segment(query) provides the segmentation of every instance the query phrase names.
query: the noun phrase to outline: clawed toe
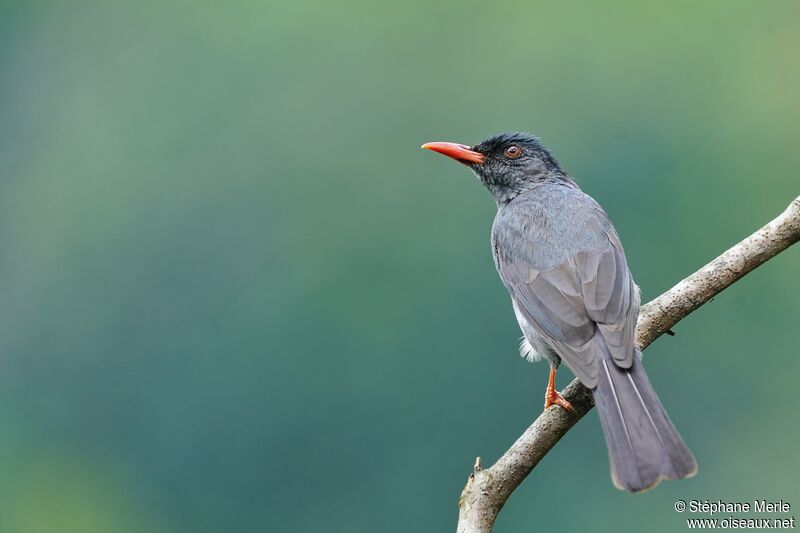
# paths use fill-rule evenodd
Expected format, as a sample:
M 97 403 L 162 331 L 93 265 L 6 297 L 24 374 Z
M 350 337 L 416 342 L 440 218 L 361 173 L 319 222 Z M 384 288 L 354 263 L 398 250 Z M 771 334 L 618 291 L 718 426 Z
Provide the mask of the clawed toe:
M 558 405 L 568 411 L 575 412 L 575 410 L 571 404 L 555 389 L 555 384 L 556 370 L 551 367 L 548 383 L 545 396 L 545 410 L 554 405 Z
M 546 393 L 545 410 L 553 405 L 558 405 L 567 410 L 575 413 L 575 410 L 571 404 L 557 391 L 553 390 Z

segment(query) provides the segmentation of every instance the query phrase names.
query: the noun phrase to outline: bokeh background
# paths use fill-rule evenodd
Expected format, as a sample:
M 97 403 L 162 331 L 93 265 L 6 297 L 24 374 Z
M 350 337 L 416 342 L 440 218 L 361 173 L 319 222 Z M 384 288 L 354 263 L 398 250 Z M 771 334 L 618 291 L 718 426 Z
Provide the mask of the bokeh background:
M 490 258 L 488 236 L 495 205 L 467 170 L 418 146 L 428 140 L 476 141 L 501 130 L 538 132 L 582 186 L 605 206 L 618 228 L 647 301 L 777 215 L 800 191 L 800 31 L 800 5 L 793 1 L 644 3 L 279 1 L 259 2 L 5 2 L 0 3 L 0 532 L 370 532 L 453 531 L 459 495 L 476 454 L 492 462 L 541 411 L 547 367 L 527 364 L 516 355 L 518 328 Z M 650 376 L 701 465 L 698 477 L 634 497 L 612 488 L 601 431 L 594 413 L 571 431 L 510 500 L 499 519 L 496 531 L 683 531 L 685 516 L 672 511 L 675 499 L 782 499 L 800 507 L 800 429 L 795 390 L 800 372 L 800 250 L 795 248 L 756 271 L 676 327 L 677 337 L 660 339 L 645 353 Z

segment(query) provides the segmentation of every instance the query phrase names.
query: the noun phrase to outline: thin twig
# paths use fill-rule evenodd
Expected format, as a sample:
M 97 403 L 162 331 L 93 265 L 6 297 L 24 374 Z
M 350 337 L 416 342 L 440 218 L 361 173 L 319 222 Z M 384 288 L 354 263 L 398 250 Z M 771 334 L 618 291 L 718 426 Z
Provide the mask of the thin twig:
M 752 270 L 800 240 L 800 196 L 789 205 L 785 211 L 769 223 L 731 248 L 699 270 L 681 281 L 671 289 L 642 307 L 636 329 L 636 342 L 642 350 L 664 333 L 670 333 L 673 326 Z M 559 407 L 545 410 L 504 454 L 490 468 L 473 470 L 459 500 L 458 533 L 490 533 L 497 515 L 511 494 L 564 434 L 582 418 L 593 406 L 592 393 L 575 378 L 561 393 L 575 408 L 576 413 L 569 413 Z

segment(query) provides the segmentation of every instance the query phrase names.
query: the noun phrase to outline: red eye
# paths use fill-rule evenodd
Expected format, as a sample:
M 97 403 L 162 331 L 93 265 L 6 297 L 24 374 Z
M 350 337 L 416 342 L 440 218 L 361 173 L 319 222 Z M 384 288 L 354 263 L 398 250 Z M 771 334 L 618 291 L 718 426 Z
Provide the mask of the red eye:
M 511 145 L 504 150 L 504 155 L 509 158 L 514 159 L 519 157 L 522 153 L 521 149 L 517 146 L 513 145 Z

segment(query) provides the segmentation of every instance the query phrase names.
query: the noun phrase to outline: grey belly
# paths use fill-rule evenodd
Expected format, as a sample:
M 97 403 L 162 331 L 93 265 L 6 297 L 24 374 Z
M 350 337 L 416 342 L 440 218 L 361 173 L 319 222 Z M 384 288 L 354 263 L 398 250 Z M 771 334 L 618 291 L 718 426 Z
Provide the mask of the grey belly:
M 552 367 L 557 368 L 560 363 L 560 358 L 548 343 L 525 318 L 520 311 L 515 301 L 512 300 L 513 308 L 519 325 L 523 334 L 523 338 L 520 347 L 520 355 L 527 360 L 531 362 L 535 362 L 544 358 L 548 359 Z

